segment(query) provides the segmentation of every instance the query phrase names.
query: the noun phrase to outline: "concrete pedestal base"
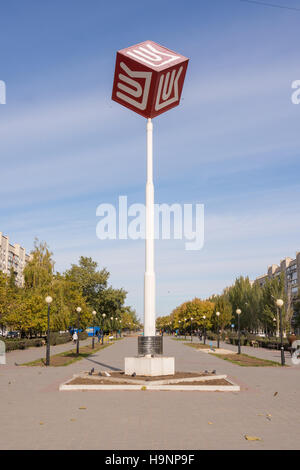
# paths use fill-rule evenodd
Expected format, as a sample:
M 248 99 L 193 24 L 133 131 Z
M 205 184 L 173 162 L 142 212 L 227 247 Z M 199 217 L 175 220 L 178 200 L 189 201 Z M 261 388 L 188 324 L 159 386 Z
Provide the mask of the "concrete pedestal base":
M 150 377 L 158 376 L 173 375 L 175 372 L 175 358 L 171 357 L 126 357 L 125 360 L 125 375 L 131 375 L 135 372 L 137 376 L 152 376 Z

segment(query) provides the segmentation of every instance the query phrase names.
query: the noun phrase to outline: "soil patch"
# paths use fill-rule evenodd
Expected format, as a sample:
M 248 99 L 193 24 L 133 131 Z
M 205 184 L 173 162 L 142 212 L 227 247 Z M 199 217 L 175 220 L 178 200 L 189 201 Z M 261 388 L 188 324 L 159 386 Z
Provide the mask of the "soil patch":
M 134 385 L 130 381 L 126 382 L 122 381 L 123 382 L 111 381 L 110 382 L 109 377 L 100 379 L 102 378 L 97 378 L 99 379 L 78 377 L 67 383 L 70 385 L 96 385 L 94 384 L 101 385 Z M 209 379 L 211 380 L 199 381 L 196 380 L 192 382 L 181 382 L 174 384 L 165 384 L 169 386 L 185 385 L 189 386 L 192 385 L 223 385 L 228 386 L 233 385 L 224 379 Z M 155 379 L 158 380 L 158 378 Z
M 179 382 L 175 384 L 168 384 L 171 385 L 220 385 L 231 386 L 232 384 L 225 379 L 211 379 L 209 380 L 202 381 L 184 382 Z
M 151 377 L 147 376 L 137 376 L 139 375 L 131 376 L 127 375 L 122 371 L 118 371 L 114 372 L 109 372 L 111 377 L 115 379 L 121 378 L 123 384 L 125 380 L 129 382 L 139 380 L 149 382 L 160 380 L 178 379 L 203 377 L 212 375 L 212 373 L 198 372 L 192 373 L 194 372 L 177 372 L 173 375 L 168 375 Z M 94 380 L 97 378 L 100 378 L 96 371 L 92 376 L 88 377 L 89 379 Z M 110 378 L 108 377 L 103 377 L 105 380 Z

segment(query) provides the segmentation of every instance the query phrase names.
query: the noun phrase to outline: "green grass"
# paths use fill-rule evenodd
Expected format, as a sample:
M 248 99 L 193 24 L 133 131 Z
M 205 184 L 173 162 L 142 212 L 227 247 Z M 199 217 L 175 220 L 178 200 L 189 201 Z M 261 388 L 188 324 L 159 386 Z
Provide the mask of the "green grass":
M 244 354 L 234 354 L 228 355 L 214 354 L 214 356 L 240 366 L 245 367 L 275 367 L 282 366 L 277 362 L 273 361 L 259 358 L 252 356 Z
M 56 367 L 60 367 L 67 366 L 84 358 L 86 358 L 95 353 L 110 346 L 112 343 L 101 345 L 95 345 L 94 349 L 90 346 L 84 346 L 80 348 L 79 356 L 76 354 L 76 350 L 70 350 L 54 355 L 50 357 L 50 366 Z M 37 360 L 21 364 L 21 366 L 32 366 L 30 367 L 39 366 L 45 366 L 45 358 L 39 358 Z
M 186 342 L 185 345 L 191 347 L 195 349 L 210 349 L 210 346 L 207 344 L 200 343 Z
M 186 341 L 188 340 L 184 338 L 180 338 L 172 337 L 171 339 L 175 341 Z

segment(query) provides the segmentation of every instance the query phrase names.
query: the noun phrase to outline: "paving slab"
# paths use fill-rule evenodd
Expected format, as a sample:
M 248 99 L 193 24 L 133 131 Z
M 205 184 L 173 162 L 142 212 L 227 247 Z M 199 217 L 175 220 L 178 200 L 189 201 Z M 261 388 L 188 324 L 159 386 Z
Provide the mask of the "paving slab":
M 12 364 L 0 367 L 0 413 L 1 417 L 0 438 L 0 449 L 154 449 L 300 449 L 299 433 L 300 411 L 299 400 L 300 378 L 300 367 L 240 367 L 211 355 L 200 353 L 178 341 L 164 337 L 164 350 L 166 355 L 176 358 L 176 370 L 191 371 L 216 370 L 217 374 L 226 374 L 242 387 L 240 392 L 214 393 L 208 392 L 128 391 L 109 391 L 97 392 L 89 391 L 59 392 L 59 384 L 69 379 L 75 374 L 93 367 L 97 370 L 123 370 L 125 356 L 135 355 L 137 350 L 137 338 L 127 338 L 89 357 L 66 367 L 47 368 L 37 367 L 17 367 Z M 245 440 L 245 435 L 258 436 L 263 440 L 254 442 Z

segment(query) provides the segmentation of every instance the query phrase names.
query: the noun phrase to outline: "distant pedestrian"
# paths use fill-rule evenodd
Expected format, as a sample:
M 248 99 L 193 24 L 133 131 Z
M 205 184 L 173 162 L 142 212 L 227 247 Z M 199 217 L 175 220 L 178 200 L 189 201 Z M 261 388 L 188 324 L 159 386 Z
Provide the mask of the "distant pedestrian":
M 76 331 L 74 331 L 73 335 L 72 339 L 73 337 L 73 341 L 75 344 L 78 340 L 78 335 Z

